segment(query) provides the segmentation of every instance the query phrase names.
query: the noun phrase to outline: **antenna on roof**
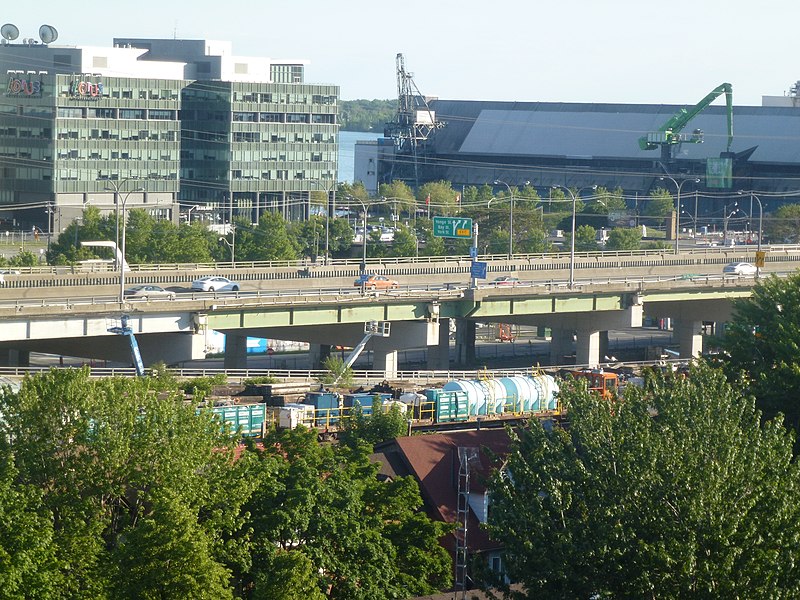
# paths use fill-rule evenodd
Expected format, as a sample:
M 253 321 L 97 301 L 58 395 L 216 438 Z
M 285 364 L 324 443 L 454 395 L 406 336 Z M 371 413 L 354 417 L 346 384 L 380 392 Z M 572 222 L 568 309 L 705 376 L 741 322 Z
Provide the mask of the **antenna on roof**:
M 177 38 L 177 19 L 175 22 L 173 33 L 173 39 L 176 40 Z
M 58 37 L 58 33 L 55 27 L 46 24 L 39 27 L 39 37 L 43 44 L 49 44 L 55 41 Z
M 14 24 L 8 23 L 1 26 L 0 29 L 0 34 L 5 40 L 12 41 L 18 38 L 19 34 L 19 30 Z

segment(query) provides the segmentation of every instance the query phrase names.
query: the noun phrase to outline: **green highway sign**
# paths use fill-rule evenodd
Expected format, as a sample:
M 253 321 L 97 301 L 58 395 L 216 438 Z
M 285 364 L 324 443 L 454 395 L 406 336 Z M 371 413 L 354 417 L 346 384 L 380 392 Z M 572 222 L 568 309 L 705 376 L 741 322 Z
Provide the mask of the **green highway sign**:
M 464 239 L 470 239 L 472 236 L 472 218 L 446 217 L 433 217 L 433 236 L 440 237 Z

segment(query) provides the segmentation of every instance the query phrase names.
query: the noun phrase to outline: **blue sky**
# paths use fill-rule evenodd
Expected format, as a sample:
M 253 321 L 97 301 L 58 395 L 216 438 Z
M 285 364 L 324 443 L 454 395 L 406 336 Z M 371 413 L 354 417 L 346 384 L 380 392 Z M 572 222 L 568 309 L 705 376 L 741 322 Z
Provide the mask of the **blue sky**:
M 491 2 L 472 0 L 406 0 L 399 2 L 352 0 L 225 1 L 189 0 L 120 2 L 86 0 L 76 3 L 5 3 L 0 20 L 18 25 L 21 37 L 35 37 L 42 23 L 54 25 L 60 33 L 56 44 L 109 46 L 114 36 L 230 40 L 236 55 L 309 59 L 306 82 L 340 84 L 342 99 L 396 97 L 395 54 L 404 53 L 406 68 L 422 93 L 446 99 L 486 100 L 694 104 L 723 81 L 733 83 L 735 105 L 761 105 L 761 95 L 783 95 L 800 77 L 796 51 L 797 25 L 800 21 L 800 3 L 787 0 L 674 0 L 658 2 L 643 0 L 498 0 Z

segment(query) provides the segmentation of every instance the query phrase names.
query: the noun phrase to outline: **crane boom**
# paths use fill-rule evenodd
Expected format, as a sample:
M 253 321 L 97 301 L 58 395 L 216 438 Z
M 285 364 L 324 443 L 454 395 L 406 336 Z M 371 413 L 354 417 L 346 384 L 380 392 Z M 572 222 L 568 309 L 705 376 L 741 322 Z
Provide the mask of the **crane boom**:
M 651 150 L 660 147 L 669 151 L 669 147 L 683 142 L 698 143 L 703 143 L 703 132 L 697 128 L 691 135 L 681 134 L 682 129 L 696 116 L 706 108 L 721 95 L 725 93 L 727 113 L 727 149 L 729 153 L 733 139 L 732 87 L 730 83 L 722 83 L 708 94 L 692 108 L 682 108 L 665 123 L 661 126 L 657 132 L 652 132 L 639 139 L 639 145 L 642 150 Z

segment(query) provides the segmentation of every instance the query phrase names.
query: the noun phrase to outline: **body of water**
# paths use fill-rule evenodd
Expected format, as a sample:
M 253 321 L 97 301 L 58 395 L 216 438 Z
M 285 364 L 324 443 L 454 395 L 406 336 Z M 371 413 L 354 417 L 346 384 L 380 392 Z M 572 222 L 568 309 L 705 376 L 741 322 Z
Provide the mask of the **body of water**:
M 384 136 L 382 133 L 359 132 L 347 131 L 339 131 L 338 181 L 343 182 L 352 183 L 354 178 L 354 149 L 357 141 L 368 140 L 375 140 Z

